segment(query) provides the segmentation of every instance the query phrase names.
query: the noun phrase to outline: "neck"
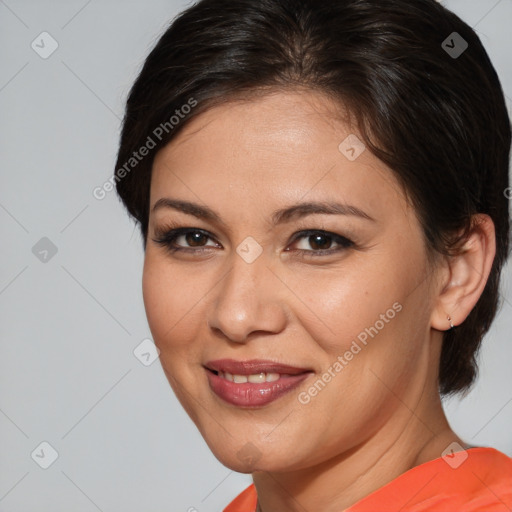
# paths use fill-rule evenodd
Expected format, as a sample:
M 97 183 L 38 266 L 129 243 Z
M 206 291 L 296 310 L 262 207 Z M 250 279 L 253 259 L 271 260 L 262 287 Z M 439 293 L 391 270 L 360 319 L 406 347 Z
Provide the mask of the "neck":
M 292 512 L 302 512 L 306 510 L 321 510 L 325 512 L 338 512 L 351 506 L 361 499 L 388 483 L 411 468 L 440 457 L 444 449 L 453 441 L 464 444 L 451 429 L 445 416 L 438 391 L 423 393 L 417 404 L 409 406 L 403 402 L 398 414 L 393 417 L 393 421 L 385 425 L 373 436 L 354 448 L 338 455 L 315 466 L 287 473 L 260 472 L 252 474 L 258 495 L 258 512 L 266 512 L 276 510 L 286 510 Z

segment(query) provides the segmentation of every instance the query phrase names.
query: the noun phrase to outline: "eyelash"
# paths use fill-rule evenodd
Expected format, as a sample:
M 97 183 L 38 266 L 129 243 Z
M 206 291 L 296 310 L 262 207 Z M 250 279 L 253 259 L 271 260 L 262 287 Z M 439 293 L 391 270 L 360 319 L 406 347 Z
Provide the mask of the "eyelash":
M 172 253 L 178 252 L 191 253 L 199 253 L 208 252 L 212 247 L 204 247 L 195 249 L 175 245 L 175 240 L 179 237 L 191 233 L 199 233 L 214 241 L 214 239 L 208 232 L 197 228 L 176 228 L 174 229 L 162 230 L 157 233 L 158 237 L 151 239 L 156 243 L 162 246 L 168 251 Z M 343 236 L 328 231 L 318 230 L 306 230 L 298 232 L 293 235 L 291 244 L 300 240 L 315 235 L 319 235 L 331 238 L 333 242 L 338 243 L 339 247 L 334 249 L 318 250 L 313 250 L 295 249 L 295 251 L 303 256 L 314 257 L 331 255 L 355 246 L 354 242 Z

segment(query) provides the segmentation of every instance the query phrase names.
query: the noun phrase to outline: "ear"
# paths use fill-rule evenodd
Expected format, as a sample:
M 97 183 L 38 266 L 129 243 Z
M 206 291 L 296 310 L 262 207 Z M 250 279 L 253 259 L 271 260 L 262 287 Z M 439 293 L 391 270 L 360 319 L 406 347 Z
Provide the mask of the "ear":
M 496 250 L 495 229 L 493 221 L 487 214 L 475 214 L 473 219 L 471 232 L 457 255 L 446 258 L 446 262 L 442 274 L 442 280 L 439 285 L 439 292 L 431 318 L 431 326 L 436 329 L 442 331 L 450 329 L 450 323 L 456 326 L 462 323 L 467 317 L 476 304 L 484 289 L 491 270 Z

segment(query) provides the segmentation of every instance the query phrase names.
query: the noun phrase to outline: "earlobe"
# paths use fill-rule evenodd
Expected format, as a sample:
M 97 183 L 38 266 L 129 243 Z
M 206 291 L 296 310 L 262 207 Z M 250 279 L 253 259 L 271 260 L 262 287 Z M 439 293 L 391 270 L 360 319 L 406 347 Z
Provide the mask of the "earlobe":
M 491 270 L 496 251 L 495 230 L 493 221 L 488 215 L 478 214 L 473 216 L 472 223 L 472 229 L 457 254 L 447 258 L 448 280 L 440 285 L 435 307 L 432 313 L 431 322 L 432 328 L 442 331 L 448 330 L 462 323 L 467 317 L 478 301 L 484 289 Z

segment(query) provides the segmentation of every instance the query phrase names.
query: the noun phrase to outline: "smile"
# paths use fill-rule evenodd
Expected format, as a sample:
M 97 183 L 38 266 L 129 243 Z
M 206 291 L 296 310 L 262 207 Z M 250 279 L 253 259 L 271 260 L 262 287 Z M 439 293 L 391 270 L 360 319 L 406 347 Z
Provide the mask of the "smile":
M 261 407 L 269 404 L 296 388 L 313 372 L 308 369 L 279 364 L 271 361 L 254 360 L 248 361 L 225 360 L 209 361 L 205 366 L 210 388 L 214 394 L 229 404 L 244 408 Z

